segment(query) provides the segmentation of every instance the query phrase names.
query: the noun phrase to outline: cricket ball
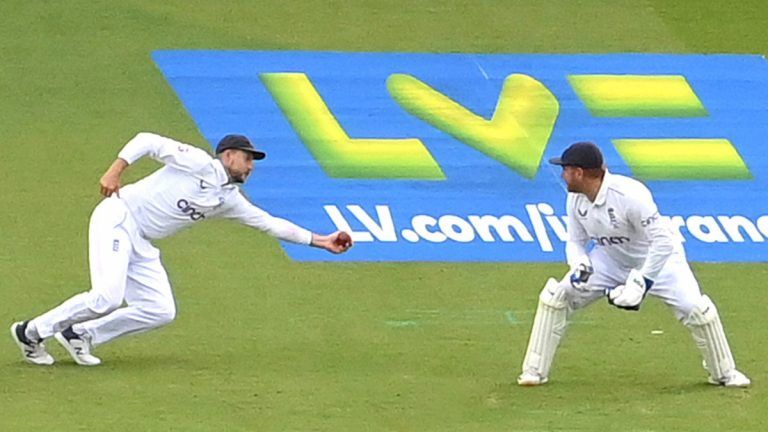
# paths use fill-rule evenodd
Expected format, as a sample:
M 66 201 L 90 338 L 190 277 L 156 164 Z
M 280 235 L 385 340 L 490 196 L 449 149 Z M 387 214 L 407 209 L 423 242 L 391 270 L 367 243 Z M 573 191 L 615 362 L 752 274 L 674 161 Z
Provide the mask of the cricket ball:
M 350 245 L 352 240 L 350 235 L 343 231 L 338 234 L 338 235 L 336 239 L 336 244 L 342 246 Z

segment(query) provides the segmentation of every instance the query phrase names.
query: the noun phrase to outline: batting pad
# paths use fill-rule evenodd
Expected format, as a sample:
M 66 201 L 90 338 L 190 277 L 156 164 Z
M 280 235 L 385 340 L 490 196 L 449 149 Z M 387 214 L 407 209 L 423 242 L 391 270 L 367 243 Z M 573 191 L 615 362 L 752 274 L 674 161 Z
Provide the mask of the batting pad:
M 545 285 L 540 295 L 538 305 L 528 346 L 522 368 L 523 372 L 533 373 L 544 377 L 548 376 L 556 350 L 565 331 L 567 324 L 567 317 L 566 286 L 558 282 L 554 278 L 550 278 Z
M 691 331 L 693 338 L 705 361 L 706 367 L 712 378 L 719 381 L 724 379 L 735 367 L 735 363 L 727 340 L 722 325 L 718 312 L 714 304 L 708 296 L 703 295 L 702 299 L 690 314 L 684 323 Z

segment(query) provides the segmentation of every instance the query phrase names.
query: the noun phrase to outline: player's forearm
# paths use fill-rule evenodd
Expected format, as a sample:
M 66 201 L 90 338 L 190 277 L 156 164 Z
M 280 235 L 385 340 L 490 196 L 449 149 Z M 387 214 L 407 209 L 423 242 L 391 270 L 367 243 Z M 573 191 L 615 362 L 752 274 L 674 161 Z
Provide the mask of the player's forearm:
M 313 233 L 312 232 L 310 244 L 309 245 L 313 247 L 321 247 L 321 244 L 328 241 L 328 236 L 324 236 L 319 234 Z
M 267 233 L 272 236 L 282 240 L 297 244 L 311 245 L 314 239 L 315 234 L 306 229 L 299 226 L 287 220 L 271 216 L 260 221 L 261 228 Z
M 669 258 L 674 252 L 674 241 L 671 235 L 660 234 L 653 237 L 649 252 L 640 271 L 643 275 L 649 279 L 654 280 L 663 268 Z
M 106 175 L 110 175 L 115 176 L 119 178 L 128 166 L 128 162 L 123 159 L 118 157 L 110 166 L 107 171 Z
M 565 246 L 566 258 L 567 262 L 570 267 L 574 267 L 583 257 L 587 255 L 586 247 L 586 242 L 580 242 L 576 241 L 568 240 Z

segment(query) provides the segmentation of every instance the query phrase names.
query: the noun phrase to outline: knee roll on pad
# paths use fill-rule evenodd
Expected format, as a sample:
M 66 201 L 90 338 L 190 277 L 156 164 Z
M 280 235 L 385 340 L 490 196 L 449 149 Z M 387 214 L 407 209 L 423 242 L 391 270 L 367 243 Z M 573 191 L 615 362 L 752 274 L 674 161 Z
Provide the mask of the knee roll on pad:
M 695 304 L 693 309 L 685 321 L 686 326 L 703 326 L 713 322 L 719 319 L 719 315 L 716 307 L 709 297 L 706 295 L 702 295 L 701 299 Z
M 541 292 L 539 298 L 540 303 L 556 309 L 561 309 L 567 307 L 566 294 L 566 284 L 559 282 L 553 278 L 549 278 Z

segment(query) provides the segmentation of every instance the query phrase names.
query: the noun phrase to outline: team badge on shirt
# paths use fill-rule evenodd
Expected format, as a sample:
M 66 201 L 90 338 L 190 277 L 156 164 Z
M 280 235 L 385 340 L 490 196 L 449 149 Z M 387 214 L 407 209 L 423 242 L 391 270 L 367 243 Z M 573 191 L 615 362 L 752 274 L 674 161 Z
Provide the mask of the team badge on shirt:
M 614 208 L 610 207 L 607 210 L 611 226 L 615 229 L 618 229 L 619 227 L 618 221 L 615 212 Z

